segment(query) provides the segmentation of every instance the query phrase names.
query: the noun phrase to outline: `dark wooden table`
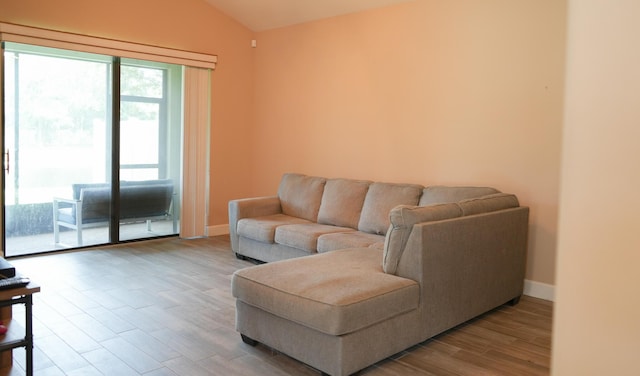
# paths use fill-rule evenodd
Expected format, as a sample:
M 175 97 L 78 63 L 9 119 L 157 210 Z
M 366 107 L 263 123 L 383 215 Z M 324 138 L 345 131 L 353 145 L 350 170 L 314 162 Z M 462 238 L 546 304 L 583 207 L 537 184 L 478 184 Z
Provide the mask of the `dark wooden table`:
M 28 376 L 33 375 L 33 336 L 32 313 L 32 295 L 40 291 L 40 286 L 32 282 L 25 286 L 11 289 L 0 290 L 0 316 L 4 324 L 8 329 L 7 333 L 0 337 L 0 352 L 3 352 L 0 364 L 1 368 L 12 366 L 12 349 L 20 347 L 25 347 L 26 351 L 26 373 Z M 12 306 L 16 304 L 25 304 L 25 325 L 24 330 L 19 326 L 12 322 Z

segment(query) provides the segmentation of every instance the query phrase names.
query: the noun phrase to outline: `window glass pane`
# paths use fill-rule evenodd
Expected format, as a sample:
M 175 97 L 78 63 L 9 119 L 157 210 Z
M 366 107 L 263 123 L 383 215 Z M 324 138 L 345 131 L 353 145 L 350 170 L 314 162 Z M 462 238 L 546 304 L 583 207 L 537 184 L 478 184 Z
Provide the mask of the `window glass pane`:
M 7 43 L 7 55 L 5 74 L 5 104 L 7 108 L 5 120 L 5 147 L 9 150 L 13 171 L 6 179 L 6 203 L 22 204 L 50 202 L 53 194 L 59 196 L 69 193 L 71 184 L 79 182 L 106 182 L 108 169 L 105 145 L 109 135 L 110 109 L 105 93 L 110 85 L 110 65 L 107 58 L 91 55 L 91 60 L 82 60 L 74 52 L 63 58 L 63 51 L 35 47 L 31 53 L 26 46 L 18 45 L 12 50 L 13 44 Z
M 135 169 L 120 169 L 120 177 L 121 181 L 133 181 L 150 180 L 159 179 L 159 168 L 139 168 Z
M 9 172 L 5 174 L 5 255 L 12 256 L 67 247 L 62 244 L 91 245 L 109 243 L 108 226 L 87 230 L 82 238 L 67 227 L 59 226 L 57 235 L 53 234 L 53 208 L 57 208 L 56 213 L 66 213 L 73 223 L 75 205 L 79 196 L 80 189 L 73 190 L 73 184 L 95 183 L 105 187 L 108 198 L 109 188 L 111 155 L 108 149 L 111 145 L 111 103 L 108 94 L 111 90 L 112 57 L 102 56 L 5 42 L 4 86 L 3 99 L 6 110 L 4 120 L 4 143 L 9 155 Z M 62 202 L 58 198 L 70 200 Z
M 121 200 L 120 225 L 120 240 L 129 240 L 178 233 L 181 168 L 181 144 L 182 118 L 181 114 L 182 102 L 182 67 L 175 65 L 128 59 L 122 59 L 121 74 L 120 131 L 120 168 L 121 196 L 124 197 L 136 191 L 145 193 L 145 203 L 136 202 L 135 206 L 138 210 L 144 207 L 146 219 L 128 217 L 130 210 Z
M 163 98 L 163 71 L 160 69 L 130 66 L 123 66 L 121 68 L 121 95 L 126 96 L 137 96 L 153 98 Z
M 121 114 L 120 133 L 121 137 L 120 146 L 120 165 L 141 164 L 158 164 L 159 142 L 160 129 L 159 126 L 159 105 L 155 103 L 142 103 L 123 101 L 121 104 Z

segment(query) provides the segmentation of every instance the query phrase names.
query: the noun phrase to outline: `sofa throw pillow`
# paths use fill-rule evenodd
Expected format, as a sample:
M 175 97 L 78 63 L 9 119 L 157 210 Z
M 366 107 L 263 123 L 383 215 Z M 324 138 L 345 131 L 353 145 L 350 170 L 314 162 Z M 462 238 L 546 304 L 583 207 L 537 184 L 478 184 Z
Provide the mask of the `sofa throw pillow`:
M 399 205 L 417 205 L 423 187 L 419 185 L 384 183 L 372 183 L 369 187 L 362 210 L 358 227 L 360 231 L 376 234 L 385 235 L 390 224 L 389 219 L 389 213 L 391 209 Z
M 316 222 L 326 179 L 325 178 L 309 176 L 301 174 L 288 173 L 283 175 L 281 182 L 278 189 L 278 196 L 280 200 L 283 214 Z
M 455 203 L 449 203 L 426 206 L 398 206 L 391 210 L 390 215 L 390 220 L 391 224 L 385 240 L 383 258 L 383 269 L 386 273 L 395 274 L 401 257 L 414 224 L 459 217 L 462 216 L 462 209 Z
M 424 188 L 424 189 L 418 205 L 423 206 L 445 203 L 456 202 L 466 199 L 474 198 L 501 192 L 491 187 L 462 187 L 440 186 L 432 186 Z
M 326 182 L 318 215 L 318 223 L 346 227 L 357 228 L 364 200 L 369 186 L 372 182 L 347 179 L 330 179 Z

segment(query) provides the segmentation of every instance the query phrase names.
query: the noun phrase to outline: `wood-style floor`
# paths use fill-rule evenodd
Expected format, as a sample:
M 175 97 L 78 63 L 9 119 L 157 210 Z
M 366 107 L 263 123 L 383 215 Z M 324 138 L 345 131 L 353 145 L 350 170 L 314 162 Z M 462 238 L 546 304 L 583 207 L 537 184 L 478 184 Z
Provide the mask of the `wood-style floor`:
M 227 235 L 203 239 L 184 240 L 173 238 L 95 249 L 10 260 L 21 274 L 28 276 L 41 285 L 42 291 L 34 296 L 34 331 L 35 335 L 34 368 L 37 376 L 62 375 L 143 375 L 148 376 L 247 375 L 251 376 L 318 375 L 318 371 L 262 345 L 251 347 L 243 343 L 234 329 L 234 300 L 230 293 L 230 276 L 236 270 L 253 264 L 233 257 Z M 504 306 L 359 372 L 368 376 L 421 375 L 549 375 L 552 303 L 525 296 L 516 307 Z M 24 375 L 24 349 L 16 349 L 12 368 L 3 370 L 5 375 Z M 17 305 L 14 309 L 14 321 L 20 321 L 23 313 Z

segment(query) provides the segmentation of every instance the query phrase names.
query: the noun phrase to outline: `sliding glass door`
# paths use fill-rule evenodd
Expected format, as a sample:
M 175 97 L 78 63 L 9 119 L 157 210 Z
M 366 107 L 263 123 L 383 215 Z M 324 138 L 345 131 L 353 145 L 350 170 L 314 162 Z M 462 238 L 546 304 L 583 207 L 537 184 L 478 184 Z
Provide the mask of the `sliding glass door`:
M 181 173 L 181 136 L 182 74 L 180 66 L 127 59 L 123 59 L 120 68 L 120 99 L 119 144 L 120 216 L 119 240 L 128 240 L 174 234 L 178 233 L 179 193 L 179 184 Z M 140 221 L 139 218 L 152 218 Z
M 6 256 L 113 243 L 128 240 L 177 234 L 178 229 L 181 133 L 181 66 L 121 59 L 113 57 L 5 42 L 3 68 L 4 97 L 3 148 L 5 154 L 4 197 L 4 243 Z

